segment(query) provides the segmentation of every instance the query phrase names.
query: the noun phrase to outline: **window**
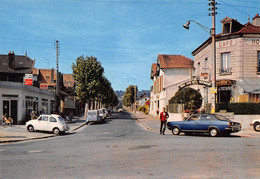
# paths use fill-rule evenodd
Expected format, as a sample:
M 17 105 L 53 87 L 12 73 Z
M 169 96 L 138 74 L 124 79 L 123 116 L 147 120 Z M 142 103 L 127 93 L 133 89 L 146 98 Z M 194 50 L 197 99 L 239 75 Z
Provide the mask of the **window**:
M 207 67 L 208 58 L 205 58 L 204 65 L 204 69 L 206 73 Z
M 44 121 L 48 121 L 48 116 L 41 116 L 39 119 L 39 120 Z
M 197 65 L 197 76 L 201 75 L 200 74 L 200 61 Z
M 49 79 L 49 76 L 47 74 L 46 79 Z
M 260 74 L 260 51 L 257 51 L 257 72 L 259 72 Z
M 50 117 L 50 122 L 57 122 L 57 121 L 54 117 Z
M 226 53 L 222 53 L 221 56 L 221 73 L 224 74 L 229 74 L 231 73 L 230 62 L 230 52 Z
M 230 33 L 230 23 L 226 23 L 225 25 L 224 23 L 223 32 L 225 34 Z

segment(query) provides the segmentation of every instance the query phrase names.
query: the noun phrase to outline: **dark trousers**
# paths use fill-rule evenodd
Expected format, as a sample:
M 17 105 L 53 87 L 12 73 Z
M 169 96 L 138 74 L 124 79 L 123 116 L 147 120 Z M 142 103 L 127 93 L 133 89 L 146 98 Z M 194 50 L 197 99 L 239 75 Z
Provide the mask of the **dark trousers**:
M 161 121 L 160 128 L 160 133 L 164 133 L 163 134 L 165 133 L 166 125 L 166 121 Z

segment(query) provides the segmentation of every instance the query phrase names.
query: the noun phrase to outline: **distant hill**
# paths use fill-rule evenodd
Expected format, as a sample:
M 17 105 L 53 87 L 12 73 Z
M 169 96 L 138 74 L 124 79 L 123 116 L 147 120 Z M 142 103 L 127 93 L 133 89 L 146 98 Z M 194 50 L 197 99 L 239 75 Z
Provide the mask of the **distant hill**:
M 119 90 L 114 92 L 116 93 L 116 94 L 118 98 L 118 99 L 122 99 L 125 92 L 126 91 Z M 145 94 L 146 96 L 150 97 L 150 90 L 141 90 L 143 91 L 138 91 L 138 96 Z

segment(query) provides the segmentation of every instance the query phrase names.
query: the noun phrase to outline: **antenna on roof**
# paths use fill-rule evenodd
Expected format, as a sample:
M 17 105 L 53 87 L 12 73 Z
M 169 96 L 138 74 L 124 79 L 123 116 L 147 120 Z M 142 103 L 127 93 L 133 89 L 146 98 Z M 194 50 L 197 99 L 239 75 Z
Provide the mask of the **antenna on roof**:
M 248 13 L 248 22 L 250 22 L 250 19 L 249 8 L 247 9 Z

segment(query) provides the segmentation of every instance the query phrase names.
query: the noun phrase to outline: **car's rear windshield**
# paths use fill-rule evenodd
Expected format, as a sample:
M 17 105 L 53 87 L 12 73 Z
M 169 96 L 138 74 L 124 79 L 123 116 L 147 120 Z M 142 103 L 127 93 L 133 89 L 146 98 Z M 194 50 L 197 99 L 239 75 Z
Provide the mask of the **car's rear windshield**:
M 227 118 L 221 115 L 212 115 L 212 117 L 214 120 L 218 120 L 231 122 L 232 121 Z

